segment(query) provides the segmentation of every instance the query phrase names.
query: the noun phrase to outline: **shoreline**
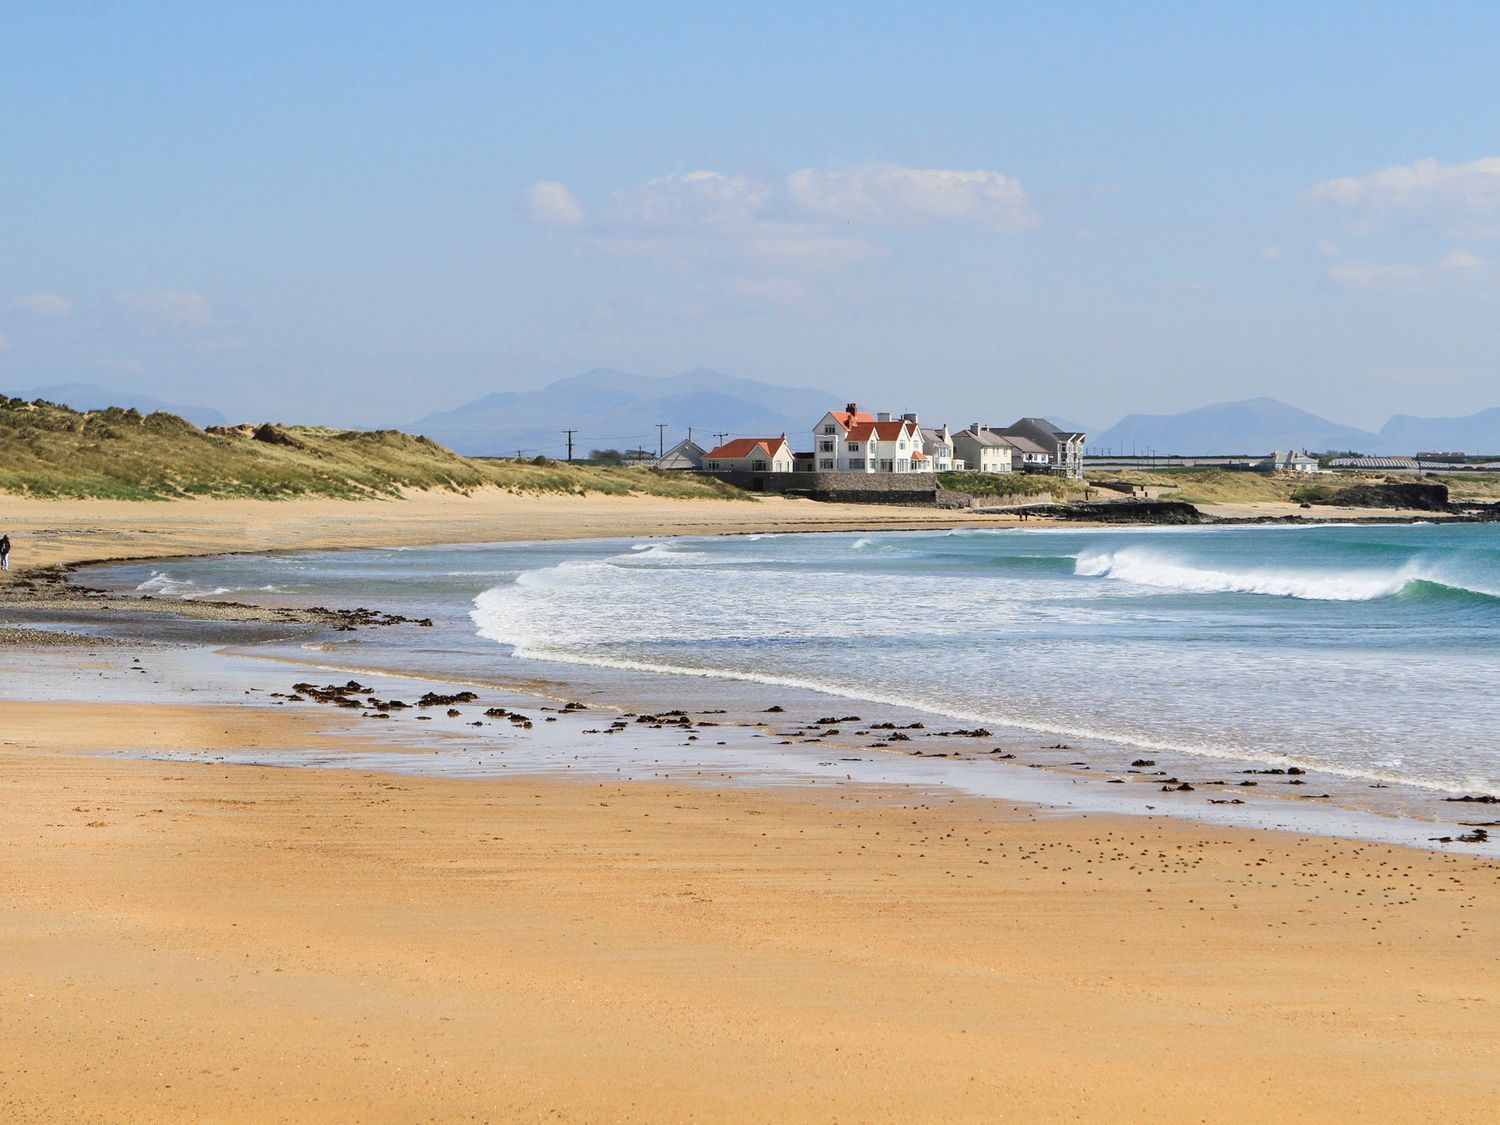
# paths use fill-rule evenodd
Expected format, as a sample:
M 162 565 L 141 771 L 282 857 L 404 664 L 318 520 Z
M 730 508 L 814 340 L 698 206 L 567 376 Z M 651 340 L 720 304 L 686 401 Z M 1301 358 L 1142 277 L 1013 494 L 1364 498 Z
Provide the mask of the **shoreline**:
M 857 782 L 830 742 L 828 778 L 792 787 L 646 777 L 652 746 L 678 745 L 671 727 L 650 737 L 640 780 L 589 776 L 421 777 L 384 770 L 414 737 L 460 764 L 467 714 L 395 731 L 354 711 L 213 699 L 107 700 L 110 691 L 151 695 L 172 659 L 193 660 L 192 648 L 122 647 L 86 637 L 38 655 L 27 672 L 91 702 L 0 702 L 1 877 L 18 889 L 0 915 L 8 951 L 0 976 L 11 1014 L 1 1029 L 0 1102 L 16 1118 L 379 1120 L 536 1115 L 637 1120 L 658 1118 L 1108 1116 L 1140 1119 L 1345 1117 L 1422 1121 L 1499 1098 L 1496 958 L 1485 937 L 1500 927 L 1500 864 L 1484 857 L 1186 819 L 1062 811 L 928 787 Z M 332 755 L 344 768 L 271 768 L 234 759 Z M 536 736 L 564 761 L 572 744 L 538 716 Z M 249 629 L 256 619 L 206 617 L 193 629 Z M 159 630 L 182 606 L 158 600 Z M 84 594 L 72 606 L 117 614 Z M 323 619 L 274 626 L 327 629 Z
M 1101 796 L 1099 786 L 1105 782 L 1167 780 L 1176 788 L 1183 773 L 1189 783 L 1182 788 L 1203 790 L 1191 805 L 1185 798 L 1167 798 L 1145 808 L 1152 814 L 1165 807 L 1172 814 L 1207 825 L 1232 825 L 1252 829 L 1310 832 L 1345 839 L 1362 839 L 1425 848 L 1452 846 L 1467 825 L 1450 823 L 1465 809 L 1436 806 L 1472 796 L 1468 790 L 1413 783 L 1381 774 L 1343 773 L 1285 753 L 1254 755 L 1215 752 L 1091 733 L 1053 725 L 1016 724 L 978 713 L 943 711 L 792 680 L 768 682 L 759 677 L 728 675 L 716 678 L 703 670 L 632 666 L 642 675 L 673 685 L 659 694 L 685 697 L 671 704 L 691 708 L 705 693 L 694 681 L 721 680 L 764 694 L 769 701 L 782 691 L 808 693 L 857 708 L 893 708 L 912 717 L 954 723 L 1001 724 L 1000 738 L 1025 742 L 1061 737 L 1076 745 L 1056 747 L 1084 757 L 1083 771 L 1062 769 L 1059 762 L 1042 760 L 1005 767 L 1014 790 L 1037 792 L 1019 766 L 1030 764 L 1075 785 L 1082 783 L 1095 795 L 1080 806 L 1096 812 L 1121 811 L 1116 795 Z M 41 577 L 43 588 L 20 600 L 41 612 L 90 617 L 98 627 L 122 611 L 185 622 L 194 621 L 211 630 L 213 622 L 337 628 L 426 623 L 379 610 L 271 607 L 239 601 L 158 598 L 103 591 L 72 582 L 74 575 L 91 567 L 125 565 L 126 559 L 64 564 Z M 1306 774 L 1305 783 L 1336 792 L 1327 814 L 1314 802 L 1277 801 L 1276 796 L 1329 798 L 1329 792 L 1299 791 L 1294 794 L 1217 790 L 1223 800 L 1208 798 L 1209 787 L 1237 784 L 1223 779 L 1227 774 L 1285 773 Z M 576 687 L 568 677 L 574 662 L 548 659 L 539 675 L 564 689 Z M 315 657 L 271 656 L 292 666 L 362 674 L 370 669 L 321 663 Z M 974 780 L 958 776 L 952 783 L 969 797 L 1005 798 L 1005 790 L 995 793 L 988 780 L 976 791 Z M 415 682 L 474 682 L 420 671 L 385 670 L 380 674 L 405 676 Z M 1121 769 L 1125 759 L 1142 755 L 1165 756 L 1160 770 Z M 986 748 L 960 742 L 943 744 L 954 748 L 954 758 L 983 756 Z M 1493 845 L 1457 840 L 1460 851 L 1486 856 Z M 243 645 L 248 638 L 226 636 L 217 641 L 189 640 L 185 643 Z M 87 646 L 95 633 L 53 634 Z M 800 534 L 842 532 L 844 528 L 801 527 Z M 1359 792 L 1365 788 L 1393 789 L 1377 800 Z M 555 538 L 573 539 L 583 532 L 565 526 Z M 1198 807 L 1205 798 L 1210 804 L 1243 806 L 1237 810 Z M 1034 796 L 1029 799 L 1062 806 L 1077 803 Z M 214 555 L 260 555 L 258 551 L 217 551 Z M 180 556 L 152 556 L 139 562 L 168 562 Z M 858 753 L 866 747 L 846 741 L 842 749 Z M 1263 778 L 1238 785 L 1274 784 L 1277 778 Z M 1061 521 L 1047 525 L 1066 531 L 1077 527 Z M 159 629 L 143 622 L 146 641 Z M 598 672 L 597 664 L 585 660 L 576 666 Z M 537 679 L 536 674 L 510 678 L 510 683 Z M 903 527 L 884 530 L 919 531 L 929 528 Z M 900 751 L 921 758 L 922 749 Z M 740 534 L 766 534 L 752 529 L 741 529 Z M 630 699 L 611 704 L 629 708 Z M 656 536 L 623 535 L 625 540 Z M 367 549 L 360 545 L 349 545 L 346 550 Z M 1487 819 L 1484 828 L 1500 826 Z M 973 526 L 967 521 L 957 520 L 958 526 Z M 1289 784 L 1305 784 L 1300 776 Z M 283 551 L 307 550 L 288 546 Z

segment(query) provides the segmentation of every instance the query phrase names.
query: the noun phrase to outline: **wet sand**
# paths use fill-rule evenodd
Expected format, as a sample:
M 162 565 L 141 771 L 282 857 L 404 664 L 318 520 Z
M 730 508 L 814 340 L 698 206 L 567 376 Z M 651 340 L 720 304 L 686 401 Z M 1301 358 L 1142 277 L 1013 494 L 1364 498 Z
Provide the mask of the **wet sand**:
M 97 751 L 313 746 L 324 738 L 317 713 L 178 706 L 10 704 L 0 742 L 0 874 L 8 890 L 1 913 L 0 1113 L 8 1119 L 400 1120 L 558 1116 L 570 1119 L 794 1118 L 1262 1120 L 1468 1116 L 1500 1095 L 1500 980 L 1493 941 L 1500 919 L 1497 865 L 1457 856 L 1159 820 L 1045 817 L 990 801 L 918 802 L 898 789 L 723 791 L 649 783 L 431 780 L 375 774 L 100 759 Z
M 1056 815 L 994 801 L 923 797 L 900 787 L 722 789 L 657 782 L 432 779 L 381 773 L 131 760 L 114 754 L 382 749 L 382 731 L 337 732 L 325 711 L 175 704 L 0 702 L 0 1117 L 9 1120 L 290 1120 L 782 1118 L 1252 1120 L 1466 1117 L 1500 1097 L 1500 865 L 1473 857 L 1164 819 Z M 112 555 L 621 533 L 838 528 L 841 510 L 793 501 L 701 506 L 698 502 L 571 500 L 497 497 L 394 505 L 224 503 L 19 508 L 57 563 Z M 854 510 L 850 518 L 899 520 L 942 521 L 935 512 Z M 97 659 L 77 647 L 48 654 L 86 678 Z

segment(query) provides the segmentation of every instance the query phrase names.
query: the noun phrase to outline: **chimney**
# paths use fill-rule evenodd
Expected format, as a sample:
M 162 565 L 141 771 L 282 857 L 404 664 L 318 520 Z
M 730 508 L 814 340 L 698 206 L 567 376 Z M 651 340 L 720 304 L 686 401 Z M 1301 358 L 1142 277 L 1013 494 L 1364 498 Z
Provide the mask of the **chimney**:
M 915 425 L 919 424 L 918 418 L 918 414 L 914 412 L 910 412 L 902 414 L 902 419 L 907 422 L 911 423 Z
M 970 424 L 969 429 L 970 432 L 977 435 L 981 431 L 982 427 L 980 423 L 975 422 Z
M 846 406 L 846 412 L 852 414 L 857 413 L 857 403 L 853 402 L 849 402 Z
M 890 412 L 881 412 L 877 414 L 877 421 L 883 423 L 888 423 L 892 420 Z

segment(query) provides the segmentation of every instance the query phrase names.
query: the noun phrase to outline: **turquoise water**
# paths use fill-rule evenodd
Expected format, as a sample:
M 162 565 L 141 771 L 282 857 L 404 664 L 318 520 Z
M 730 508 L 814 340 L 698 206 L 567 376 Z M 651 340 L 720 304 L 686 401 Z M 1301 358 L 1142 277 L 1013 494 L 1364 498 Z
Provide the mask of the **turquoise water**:
M 534 668 L 538 675 L 677 673 L 815 690 L 1039 732 L 1222 758 L 1302 762 L 1352 778 L 1407 783 L 1447 792 L 1500 790 L 1500 525 L 1092 530 L 966 530 L 926 533 L 760 536 L 231 557 L 111 569 L 111 581 L 163 596 L 220 595 L 345 606 L 359 604 L 435 618 L 400 655 L 406 663 L 448 674 L 492 675 Z M 357 644 L 391 644 L 370 631 Z

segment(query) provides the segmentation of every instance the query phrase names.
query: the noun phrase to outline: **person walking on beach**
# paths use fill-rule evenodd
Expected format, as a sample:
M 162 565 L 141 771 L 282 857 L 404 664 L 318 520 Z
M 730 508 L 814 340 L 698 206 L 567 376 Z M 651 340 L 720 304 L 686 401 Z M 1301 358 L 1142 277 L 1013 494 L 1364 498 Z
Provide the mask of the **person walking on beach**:
M 9 557 L 11 546 L 8 534 L 0 535 L 0 570 L 9 571 Z

